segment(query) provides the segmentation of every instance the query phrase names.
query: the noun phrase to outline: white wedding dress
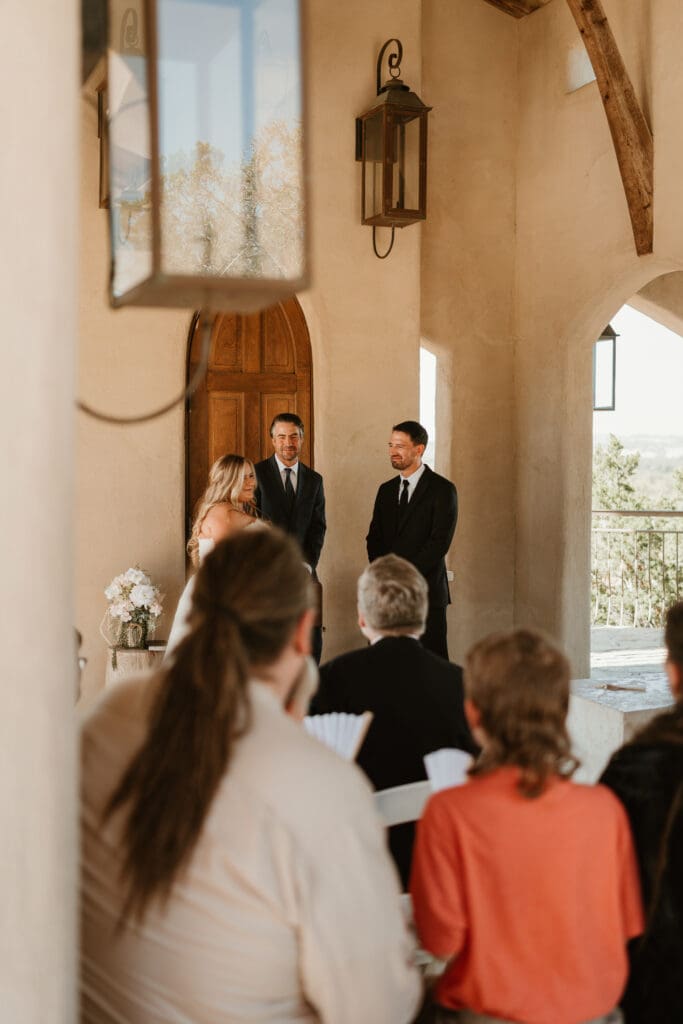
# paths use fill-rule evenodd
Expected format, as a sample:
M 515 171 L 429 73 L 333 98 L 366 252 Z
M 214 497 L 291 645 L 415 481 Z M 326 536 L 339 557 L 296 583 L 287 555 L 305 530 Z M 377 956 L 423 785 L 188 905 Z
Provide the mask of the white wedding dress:
M 173 651 L 189 632 L 188 618 L 191 607 L 196 572 L 187 581 L 178 603 L 169 635 L 162 663 L 167 664 Z M 208 554 L 215 546 L 215 541 L 211 538 L 198 537 L 198 556 L 200 565 Z M 268 524 L 260 519 L 255 519 L 253 523 L 248 524 L 244 529 L 263 528 L 268 528 Z

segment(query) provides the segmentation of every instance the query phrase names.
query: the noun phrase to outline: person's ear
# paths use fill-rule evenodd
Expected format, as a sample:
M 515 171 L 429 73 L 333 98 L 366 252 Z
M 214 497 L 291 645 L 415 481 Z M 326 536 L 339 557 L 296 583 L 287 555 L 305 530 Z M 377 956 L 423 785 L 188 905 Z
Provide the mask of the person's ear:
M 683 666 L 668 658 L 665 666 L 670 688 L 673 696 L 677 700 L 683 698 Z
M 366 621 L 363 614 L 360 609 L 357 610 L 358 620 L 358 625 L 361 631 L 363 631 L 367 625 Z
M 310 655 L 312 649 L 311 638 L 312 629 L 315 621 L 316 613 L 315 609 L 307 609 L 301 616 L 296 626 L 293 639 L 293 644 L 297 653 L 305 655 Z
M 478 708 L 470 698 L 465 698 L 464 703 L 464 709 L 466 718 L 471 732 L 474 734 L 475 729 L 479 729 L 481 722 L 481 715 Z

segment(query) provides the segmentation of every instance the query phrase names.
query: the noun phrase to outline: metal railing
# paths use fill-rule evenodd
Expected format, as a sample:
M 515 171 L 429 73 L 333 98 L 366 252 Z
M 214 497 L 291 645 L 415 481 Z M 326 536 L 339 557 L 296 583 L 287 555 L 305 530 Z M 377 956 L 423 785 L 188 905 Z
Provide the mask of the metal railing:
M 593 510 L 591 565 L 591 625 L 658 627 L 663 624 L 666 610 L 672 603 L 683 598 L 683 529 L 678 529 L 678 521 L 683 519 L 683 512 L 664 510 Z M 643 520 L 642 525 L 625 527 L 607 526 L 610 517 Z M 653 525 L 656 520 L 662 521 L 661 526 Z

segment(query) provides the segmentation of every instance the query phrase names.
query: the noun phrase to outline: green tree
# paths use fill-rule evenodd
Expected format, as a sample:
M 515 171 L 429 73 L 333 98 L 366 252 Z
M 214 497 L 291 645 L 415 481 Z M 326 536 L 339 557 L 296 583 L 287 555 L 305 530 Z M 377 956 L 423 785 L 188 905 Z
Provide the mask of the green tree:
M 647 496 L 635 486 L 634 478 L 640 464 L 640 453 L 627 451 L 619 439 L 611 433 L 607 445 L 595 448 L 593 468 L 593 508 L 598 510 L 643 511 L 642 517 L 622 517 L 594 514 L 592 536 L 592 622 L 597 625 L 661 626 L 667 606 L 680 597 L 679 588 L 683 582 L 678 561 L 680 520 L 647 516 Z M 662 497 L 659 509 L 673 508 L 671 497 Z M 683 496 L 683 473 L 677 470 L 675 482 Z
M 610 434 L 607 445 L 598 445 L 594 452 L 593 465 L 593 509 L 636 510 L 644 508 L 643 497 L 637 491 L 633 479 L 638 469 L 641 457 L 639 452 L 628 452 L 622 443 L 614 434 Z

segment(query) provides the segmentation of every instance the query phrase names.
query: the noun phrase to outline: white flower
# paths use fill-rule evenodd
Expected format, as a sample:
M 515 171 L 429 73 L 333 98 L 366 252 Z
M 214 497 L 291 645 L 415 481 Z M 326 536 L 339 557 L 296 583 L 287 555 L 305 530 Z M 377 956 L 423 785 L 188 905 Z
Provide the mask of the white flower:
M 150 582 L 149 578 L 143 571 L 138 568 L 129 568 L 124 575 L 125 580 L 136 585 L 141 584 L 149 584 Z
M 124 600 L 123 600 L 112 603 L 110 607 L 110 613 L 112 617 L 121 619 L 121 621 L 130 621 L 131 617 L 131 609 L 130 602 Z
M 155 618 L 160 616 L 162 612 L 162 608 L 161 604 L 157 601 L 156 601 L 151 604 L 149 609 L 152 616 L 156 617 Z
M 121 588 L 116 579 L 104 590 L 105 597 L 110 601 L 117 599 L 121 596 Z
M 130 594 L 130 599 L 134 606 L 139 608 L 148 607 L 153 603 L 156 597 L 156 590 L 152 585 L 142 583 L 133 587 Z

